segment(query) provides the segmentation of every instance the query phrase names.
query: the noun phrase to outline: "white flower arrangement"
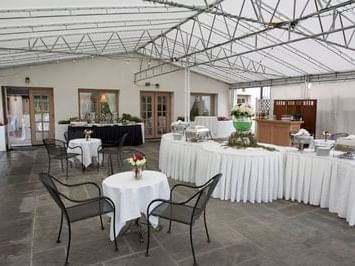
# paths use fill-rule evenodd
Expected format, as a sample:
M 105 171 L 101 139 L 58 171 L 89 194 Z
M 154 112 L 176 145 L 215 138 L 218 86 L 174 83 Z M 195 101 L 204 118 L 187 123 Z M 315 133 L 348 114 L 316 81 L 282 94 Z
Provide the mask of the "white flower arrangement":
M 235 117 L 237 118 L 242 117 L 253 117 L 255 114 L 254 110 L 250 105 L 243 103 L 241 104 L 235 105 L 232 109 L 230 114 Z
M 131 166 L 139 168 L 144 166 L 146 163 L 146 159 L 143 155 L 139 153 L 134 153 L 132 157 L 127 159 L 128 162 Z

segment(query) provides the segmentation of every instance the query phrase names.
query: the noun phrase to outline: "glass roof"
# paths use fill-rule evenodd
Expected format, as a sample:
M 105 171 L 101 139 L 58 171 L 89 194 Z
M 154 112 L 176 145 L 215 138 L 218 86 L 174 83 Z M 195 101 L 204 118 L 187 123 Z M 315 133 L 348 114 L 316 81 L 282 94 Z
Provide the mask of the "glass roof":
M 353 70 L 355 65 L 355 1 L 325 0 L 243 0 L 239 1 L 231 0 L 196 1 L 186 0 L 167 1 L 159 0 L 105 0 L 101 1 L 75 0 L 54 0 L 50 1 L 38 0 L 1 0 L 0 5 L 0 69 L 23 65 L 27 65 L 86 57 L 107 57 L 112 59 L 135 55 L 143 61 L 135 76 L 135 80 L 143 80 L 189 66 L 192 70 L 229 83 L 270 79 L 313 74 L 330 73 Z

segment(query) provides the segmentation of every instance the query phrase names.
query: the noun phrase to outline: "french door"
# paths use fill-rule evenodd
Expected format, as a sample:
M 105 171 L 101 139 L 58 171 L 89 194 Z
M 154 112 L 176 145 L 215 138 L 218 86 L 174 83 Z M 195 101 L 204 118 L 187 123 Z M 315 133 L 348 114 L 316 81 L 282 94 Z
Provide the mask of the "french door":
M 48 138 L 54 138 L 54 108 L 53 93 L 53 89 L 49 88 L 30 88 L 30 99 L 31 133 L 32 145 L 43 144 L 43 139 Z
M 145 138 L 158 138 L 162 135 L 170 131 L 171 117 L 171 93 L 165 92 L 141 92 L 141 116 L 144 121 L 144 130 Z

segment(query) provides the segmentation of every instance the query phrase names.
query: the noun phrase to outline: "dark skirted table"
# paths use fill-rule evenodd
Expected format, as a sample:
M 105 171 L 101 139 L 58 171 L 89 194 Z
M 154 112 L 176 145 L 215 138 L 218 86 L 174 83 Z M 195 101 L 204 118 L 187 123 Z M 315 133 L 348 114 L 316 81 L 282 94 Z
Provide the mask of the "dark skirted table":
M 124 125 L 116 125 L 106 125 L 102 126 L 98 125 L 78 126 L 68 126 L 68 136 L 69 140 L 77 138 L 84 138 L 84 129 L 91 129 L 93 132 L 91 137 L 101 139 L 102 144 L 108 144 L 116 142 L 126 133 L 128 133 L 127 137 L 124 144 L 126 146 L 134 146 L 143 144 L 142 128 L 140 124 Z

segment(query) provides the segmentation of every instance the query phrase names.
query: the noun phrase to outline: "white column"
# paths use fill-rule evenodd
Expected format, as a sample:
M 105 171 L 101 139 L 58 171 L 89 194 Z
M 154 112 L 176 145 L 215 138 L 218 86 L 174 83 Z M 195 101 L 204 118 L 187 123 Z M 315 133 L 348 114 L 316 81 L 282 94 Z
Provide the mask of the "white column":
M 187 68 L 187 96 L 186 94 L 187 100 L 187 121 L 190 122 L 190 100 L 191 96 L 190 98 L 191 93 L 190 80 L 190 68 Z
M 189 67 L 185 67 L 184 72 L 184 81 L 185 79 L 184 90 L 184 115 L 185 121 L 189 122 L 190 120 L 190 94 L 191 90 L 190 85 L 190 71 Z

